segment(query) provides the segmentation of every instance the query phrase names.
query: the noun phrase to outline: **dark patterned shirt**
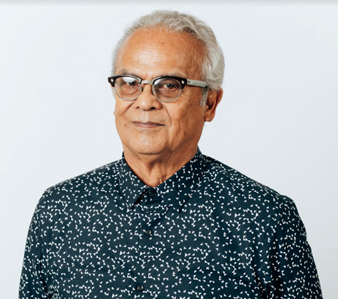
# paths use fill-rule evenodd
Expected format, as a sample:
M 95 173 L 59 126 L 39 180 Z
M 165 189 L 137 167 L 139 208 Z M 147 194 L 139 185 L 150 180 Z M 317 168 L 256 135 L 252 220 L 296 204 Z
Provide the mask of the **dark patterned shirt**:
M 257 298 L 322 298 L 319 281 L 304 227 L 292 200 L 254 181 L 214 159 L 204 156 L 198 151 L 194 158 L 175 174 L 159 186 L 152 188 L 141 182 L 123 159 L 61 183 L 47 190 L 42 197 L 33 216 L 27 241 L 20 287 L 20 298 L 51 298 L 55 299 L 98 298 Z

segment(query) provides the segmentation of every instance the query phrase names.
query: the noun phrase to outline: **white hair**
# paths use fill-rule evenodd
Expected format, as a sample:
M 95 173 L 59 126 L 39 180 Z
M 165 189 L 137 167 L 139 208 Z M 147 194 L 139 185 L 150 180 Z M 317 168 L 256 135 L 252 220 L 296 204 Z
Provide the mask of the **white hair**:
M 224 56 L 222 51 L 211 28 L 200 20 L 193 16 L 175 11 L 159 10 L 139 18 L 125 30 L 124 34 L 117 44 L 113 54 L 113 75 L 115 72 L 116 60 L 120 49 L 125 40 L 136 30 L 142 28 L 147 28 L 162 27 L 174 32 L 185 32 L 191 35 L 198 40 L 202 42 L 205 47 L 206 55 L 202 63 L 202 72 L 203 80 L 207 82 L 208 87 L 203 90 L 201 105 L 204 105 L 206 101 L 208 90 L 218 90 L 221 86 L 223 82 L 224 70 Z

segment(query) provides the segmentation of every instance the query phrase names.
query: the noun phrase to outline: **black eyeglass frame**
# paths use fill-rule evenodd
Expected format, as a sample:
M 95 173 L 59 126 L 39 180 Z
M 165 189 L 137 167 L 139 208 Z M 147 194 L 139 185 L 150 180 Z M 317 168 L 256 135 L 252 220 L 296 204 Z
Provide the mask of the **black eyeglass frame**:
M 110 86 L 115 87 L 115 80 L 122 77 L 130 77 L 135 79 L 139 82 L 140 86 L 140 90 L 136 97 L 133 99 L 124 99 L 119 96 L 117 92 L 116 93 L 119 98 L 126 101 L 132 101 L 136 100 L 143 90 L 142 84 L 150 84 L 152 87 L 152 91 L 154 95 L 157 99 L 158 100 L 162 102 L 173 102 L 177 100 L 181 93 L 181 92 L 186 85 L 190 86 L 194 86 L 204 88 L 208 87 L 208 86 L 207 82 L 203 81 L 196 80 L 190 79 L 174 76 L 166 76 L 168 75 L 160 76 L 155 78 L 150 81 L 148 80 L 144 80 L 136 76 L 132 75 L 117 75 L 109 77 L 108 78 L 108 82 L 112 85 Z M 158 80 L 163 78 L 174 79 L 180 81 L 181 86 L 180 91 L 178 95 L 175 99 L 171 100 L 162 100 L 158 98 L 154 88 L 155 84 L 154 83 Z

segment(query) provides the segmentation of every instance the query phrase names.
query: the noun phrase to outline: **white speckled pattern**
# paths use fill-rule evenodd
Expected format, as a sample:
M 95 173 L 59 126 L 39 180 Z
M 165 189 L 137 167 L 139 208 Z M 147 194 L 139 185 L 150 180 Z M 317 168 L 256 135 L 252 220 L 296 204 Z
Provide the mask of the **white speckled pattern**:
M 288 298 L 322 298 L 318 277 L 304 227 L 292 200 L 252 180 L 223 164 L 203 155 L 198 151 L 194 158 L 164 183 L 155 188 L 148 187 L 137 178 L 123 159 L 61 183 L 47 190 L 41 198 L 32 220 L 28 235 L 21 281 L 19 298 L 161 298 Z

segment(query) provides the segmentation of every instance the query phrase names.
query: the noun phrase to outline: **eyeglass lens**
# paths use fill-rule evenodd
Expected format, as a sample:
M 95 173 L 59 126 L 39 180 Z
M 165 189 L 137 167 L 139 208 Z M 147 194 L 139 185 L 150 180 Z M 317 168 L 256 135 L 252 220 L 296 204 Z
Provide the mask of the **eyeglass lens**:
M 153 87 L 152 89 L 154 94 L 159 100 L 164 101 L 173 101 L 177 99 L 180 94 L 181 90 L 181 84 L 179 80 L 172 78 L 168 78 L 164 77 L 158 79 L 153 82 Z M 135 100 L 139 95 L 142 90 L 142 84 L 135 78 L 127 76 L 123 76 L 125 77 L 120 77 L 115 80 L 114 84 L 116 91 L 117 95 L 122 99 L 127 100 Z

